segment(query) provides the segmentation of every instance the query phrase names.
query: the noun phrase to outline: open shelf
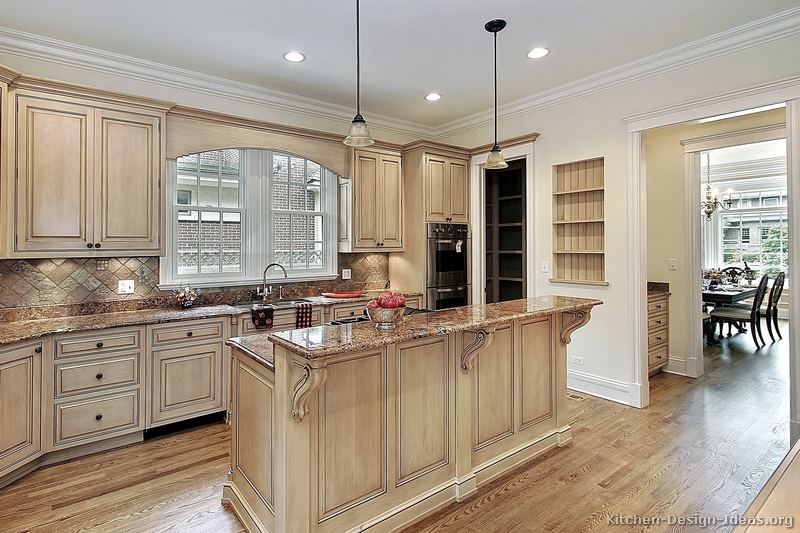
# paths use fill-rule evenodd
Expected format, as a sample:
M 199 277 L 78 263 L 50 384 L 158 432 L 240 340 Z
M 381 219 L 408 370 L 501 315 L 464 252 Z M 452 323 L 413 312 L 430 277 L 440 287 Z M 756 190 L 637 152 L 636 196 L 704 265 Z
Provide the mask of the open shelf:
M 599 158 L 553 166 L 553 256 L 554 266 L 552 283 L 572 283 L 592 285 L 607 285 L 605 278 L 604 205 L 604 158 Z

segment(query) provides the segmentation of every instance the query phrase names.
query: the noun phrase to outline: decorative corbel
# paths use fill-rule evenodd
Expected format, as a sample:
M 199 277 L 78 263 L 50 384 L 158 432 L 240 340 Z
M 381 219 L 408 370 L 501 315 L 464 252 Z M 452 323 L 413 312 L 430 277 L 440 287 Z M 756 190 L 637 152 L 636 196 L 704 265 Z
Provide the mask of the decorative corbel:
M 470 343 L 463 347 L 461 358 L 461 368 L 464 373 L 468 373 L 473 366 L 473 362 L 479 350 L 490 346 L 493 341 L 495 333 L 495 328 L 488 328 L 470 332 L 476 336 Z
M 573 311 L 566 311 L 562 313 L 562 319 L 560 337 L 561 344 L 565 346 L 571 342 L 571 334 L 576 330 L 584 325 L 589 321 L 591 313 L 590 311 L 578 310 Z
M 292 400 L 292 418 L 297 422 L 301 422 L 306 415 L 310 412 L 308 401 L 312 394 L 325 383 L 327 376 L 326 368 L 315 368 L 308 365 L 303 366 L 303 375 L 299 381 L 294 385 Z

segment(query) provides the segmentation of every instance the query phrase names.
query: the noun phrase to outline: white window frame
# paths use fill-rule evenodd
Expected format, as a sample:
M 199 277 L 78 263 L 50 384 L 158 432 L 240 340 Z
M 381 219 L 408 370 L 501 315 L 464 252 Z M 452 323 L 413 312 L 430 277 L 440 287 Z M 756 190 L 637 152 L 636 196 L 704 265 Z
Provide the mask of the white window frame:
M 160 279 L 159 288 L 168 290 L 189 284 L 194 287 L 228 287 L 261 285 L 263 269 L 273 261 L 273 235 L 271 219 L 272 205 L 272 152 L 287 154 L 278 150 L 244 149 L 240 164 L 240 193 L 242 200 L 242 208 L 211 208 L 177 205 L 177 160 L 167 160 L 166 165 L 166 225 L 165 254 L 160 261 Z M 176 264 L 177 222 L 177 211 L 186 209 L 212 211 L 242 211 L 242 270 L 237 273 L 226 272 L 178 277 Z M 292 270 L 287 268 L 288 282 L 331 280 L 338 278 L 338 176 L 321 164 L 320 194 L 323 212 L 323 268 L 311 270 Z M 284 280 L 283 273 L 279 268 L 271 268 L 266 280 L 279 283 Z M 305 214 L 299 210 L 296 214 Z

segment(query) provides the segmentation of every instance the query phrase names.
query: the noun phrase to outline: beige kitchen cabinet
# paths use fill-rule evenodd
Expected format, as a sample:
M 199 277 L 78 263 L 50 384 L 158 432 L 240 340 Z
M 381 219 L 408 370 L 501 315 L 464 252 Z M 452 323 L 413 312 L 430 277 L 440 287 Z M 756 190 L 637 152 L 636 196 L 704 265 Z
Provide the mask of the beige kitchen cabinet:
M 42 448 L 41 444 L 42 344 L 37 342 L 16 345 L 0 350 L 0 478 L 40 456 Z
M 12 90 L 10 107 L 16 108 L 8 149 L 16 156 L 16 175 L 8 178 L 3 188 L 7 194 L 3 251 L 6 257 L 83 257 L 131 255 L 160 255 L 162 248 L 162 177 L 164 165 L 164 111 L 127 105 L 100 103 L 90 99 L 22 89 Z
M 431 154 L 425 154 L 424 188 L 426 195 L 426 222 L 469 223 L 469 195 L 468 162 L 465 160 Z
M 148 354 L 147 427 L 153 427 L 227 409 L 225 380 L 226 350 L 224 342 L 228 334 L 229 318 L 220 318 L 148 327 L 148 337 L 151 348 Z
M 401 158 L 399 154 L 382 151 L 354 150 L 352 179 L 353 183 L 352 215 L 353 219 L 352 251 L 395 251 L 403 249 L 403 190 Z

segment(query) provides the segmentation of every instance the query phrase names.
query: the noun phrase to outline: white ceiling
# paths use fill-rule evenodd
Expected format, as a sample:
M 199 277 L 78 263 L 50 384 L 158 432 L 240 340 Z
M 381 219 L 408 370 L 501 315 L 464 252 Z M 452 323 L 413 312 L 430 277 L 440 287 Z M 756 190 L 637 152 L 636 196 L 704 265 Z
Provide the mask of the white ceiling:
M 491 18 L 507 18 L 509 26 L 499 35 L 500 103 L 510 102 L 546 89 L 800 5 L 800 0 L 610 0 L 362 0 L 362 93 L 366 119 L 371 112 L 434 126 L 488 109 L 492 103 L 492 38 L 482 27 Z M 350 0 L 158 0 L 116 1 L 102 0 L 3 0 L 0 26 L 340 104 L 353 104 L 355 68 L 354 1 Z M 282 60 L 283 52 L 296 48 L 309 56 L 304 63 L 292 64 Z M 551 48 L 551 55 L 541 60 L 527 60 L 526 53 L 536 45 Z M 424 95 L 435 90 L 445 97 L 435 104 L 424 101 Z

